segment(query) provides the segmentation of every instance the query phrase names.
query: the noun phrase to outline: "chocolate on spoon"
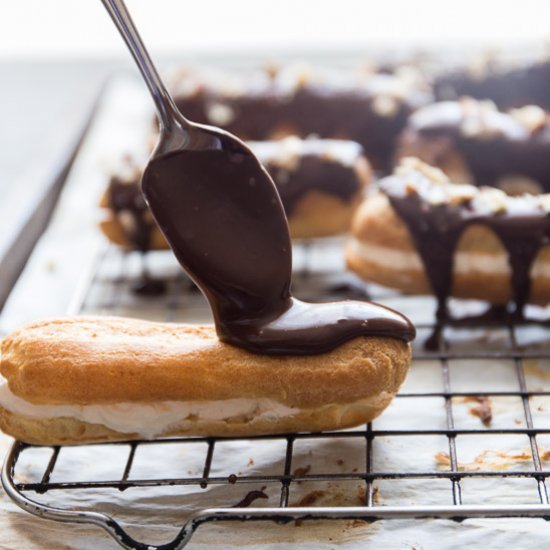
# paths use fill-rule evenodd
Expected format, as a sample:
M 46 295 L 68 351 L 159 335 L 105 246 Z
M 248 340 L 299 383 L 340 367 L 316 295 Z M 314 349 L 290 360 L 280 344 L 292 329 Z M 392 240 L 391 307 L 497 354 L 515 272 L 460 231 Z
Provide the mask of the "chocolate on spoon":
M 386 336 L 408 341 L 414 339 L 415 329 L 404 316 L 385 307 L 365 302 L 346 301 L 320 304 L 310 304 L 294 299 L 291 294 L 292 249 L 285 213 L 274 183 L 249 148 L 238 138 L 221 129 L 192 123 L 179 112 L 157 73 L 122 0 L 102 0 L 133 55 L 154 99 L 160 123 L 160 139 L 145 170 L 142 180 L 142 190 L 156 221 L 181 265 L 205 295 L 213 312 L 218 336 L 222 340 L 256 352 L 271 354 L 307 354 L 322 353 L 358 336 Z

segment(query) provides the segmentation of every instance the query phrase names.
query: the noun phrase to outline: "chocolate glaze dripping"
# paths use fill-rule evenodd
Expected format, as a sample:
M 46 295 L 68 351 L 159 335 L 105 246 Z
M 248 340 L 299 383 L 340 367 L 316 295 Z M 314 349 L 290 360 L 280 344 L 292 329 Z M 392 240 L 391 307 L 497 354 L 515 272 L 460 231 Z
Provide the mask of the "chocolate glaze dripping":
M 415 337 L 414 327 L 405 317 L 387 308 L 369 303 L 348 301 L 325 304 L 310 304 L 293 299 L 290 292 L 292 257 L 288 227 L 281 202 L 273 182 L 244 143 L 233 141 L 222 142 L 221 147 L 197 151 L 186 149 L 153 157 L 143 176 L 142 189 L 159 226 L 167 239 L 180 263 L 204 293 L 211 306 L 220 339 L 255 352 L 271 354 L 312 354 L 325 352 L 358 336 L 384 336 L 409 341 Z
M 286 169 L 268 161 L 264 166 L 272 177 L 276 185 L 287 216 L 292 214 L 296 205 L 306 193 L 316 190 L 341 198 L 345 202 L 350 201 L 360 188 L 359 178 L 352 168 L 345 166 L 340 162 L 320 159 L 317 155 L 304 155 L 300 160 L 297 169 Z
M 116 214 L 120 214 L 126 212 L 131 215 L 132 227 L 128 234 L 128 238 L 135 246 L 139 250 L 143 252 L 150 248 L 150 239 L 154 226 L 154 222 L 148 213 L 148 208 L 142 194 L 137 192 L 135 184 L 133 180 L 127 181 L 120 180 L 117 176 L 113 176 L 109 183 L 108 191 L 109 203 L 111 207 Z
M 453 204 L 446 202 L 435 204 L 430 203 L 422 193 L 408 185 L 409 179 L 395 176 L 382 181 L 381 187 L 388 197 L 393 208 L 405 222 L 415 243 L 426 273 L 438 302 L 437 317 L 439 321 L 447 319 L 447 300 L 452 291 L 454 256 L 460 236 L 468 226 L 475 224 L 486 226 L 498 236 L 507 253 L 511 272 L 512 299 L 515 307 L 513 314 L 517 319 L 522 317 L 524 307 L 530 297 L 531 283 L 530 273 L 534 261 L 541 247 L 549 243 L 550 235 L 550 217 L 548 212 L 535 202 L 525 203 L 521 209 L 509 209 L 488 213 L 477 207 L 474 200 L 464 200 Z
M 132 288 L 133 293 L 142 296 L 158 296 L 166 293 L 166 283 L 161 280 L 153 279 L 150 275 L 145 260 L 145 252 L 149 250 L 152 233 L 155 225 L 143 196 L 138 190 L 135 180 L 124 181 L 115 176 L 110 179 L 108 190 L 109 203 L 115 214 L 128 213 L 132 222 L 132 226 L 127 236 L 130 241 L 141 254 L 142 268 L 142 276 Z

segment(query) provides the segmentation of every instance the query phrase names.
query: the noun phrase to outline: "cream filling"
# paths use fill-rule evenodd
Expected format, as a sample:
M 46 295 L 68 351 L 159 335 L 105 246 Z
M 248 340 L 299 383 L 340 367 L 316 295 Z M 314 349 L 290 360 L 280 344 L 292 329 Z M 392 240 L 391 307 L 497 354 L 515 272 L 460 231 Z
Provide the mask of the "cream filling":
M 421 259 L 416 251 L 403 251 L 369 243 L 365 243 L 354 238 L 351 242 L 353 252 L 366 261 L 380 266 L 385 269 L 398 270 L 423 270 Z M 455 254 L 454 273 L 471 273 L 475 272 L 490 275 L 511 274 L 506 254 L 492 254 L 461 252 Z M 531 273 L 532 277 L 539 277 L 550 278 L 550 266 L 549 262 L 535 261 Z
M 245 420 L 262 418 L 275 421 L 298 414 L 302 409 L 287 406 L 270 399 L 264 398 L 255 399 L 241 398 L 213 401 L 165 401 L 148 403 L 144 402 L 127 402 L 91 405 L 37 405 L 15 396 L 10 390 L 6 382 L 0 385 L 0 406 L 12 413 L 33 418 L 48 419 L 65 417 L 92 424 L 99 424 L 118 432 L 128 434 L 138 434 L 143 437 L 151 437 L 163 435 L 173 426 L 180 425 L 185 422 L 216 421 L 229 422 L 233 419 Z

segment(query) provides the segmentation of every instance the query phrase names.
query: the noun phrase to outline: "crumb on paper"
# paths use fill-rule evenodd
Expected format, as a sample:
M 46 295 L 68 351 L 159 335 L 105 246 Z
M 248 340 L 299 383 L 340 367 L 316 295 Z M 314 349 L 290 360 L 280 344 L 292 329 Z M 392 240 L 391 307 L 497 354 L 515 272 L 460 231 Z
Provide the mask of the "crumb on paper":
M 350 527 L 354 528 L 364 526 L 368 524 L 369 523 L 365 520 L 359 519 L 355 519 L 350 521 Z
M 476 402 L 480 405 L 473 407 L 469 408 L 469 413 L 473 415 L 478 417 L 485 426 L 489 426 L 491 424 L 493 416 L 492 413 L 492 403 L 489 397 L 479 395 L 481 396 L 469 396 L 464 398 L 464 402 Z
M 450 466 L 450 457 L 448 453 L 446 452 L 436 452 L 434 456 L 435 461 L 437 465 L 442 466 Z
M 544 380 L 550 380 L 550 370 L 547 370 L 541 367 L 539 361 L 533 358 L 528 358 L 523 361 L 524 370 L 525 374 L 531 376 Z
M 51 259 L 47 261 L 45 265 L 45 268 L 47 272 L 54 272 L 57 270 L 57 266 L 56 262 L 52 259 Z
M 311 469 L 311 464 L 309 464 L 304 467 L 300 467 L 295 469 L 293 473 L 293 476 L 300 477 L 307 475 Z
M 247 467 L 250 467 L 254 465 L 254 461 L 252 457 L 251 456 L 248 460 L 247 465 Z
M 457 471 L 504 470 L 518 462 L 528 462 L 532 461 L 532 456 L 530 450 L 526 449 L 515 452 L 506 452 L 490 450 L 486 450 L 480 453 L 470 462 L 465 463 L 457 462 Z M 438 452 L 434 454 L 434 459 L 437 465 L 443 467 L 451 467 L 450 455 L 446 452 Z M 540 451 L 541 460 L 550 460 L 550 451 Z
M 357 489 L 357 495 L 359 500 L 361 504 L 366 505 L 367 503 L 367 489 L 365 485 L 360 485 Z M 373 502 L 378 505 L 379 502 L 379 487 L 374 485 L 373 490 Z
M 517 425 L 521 425 L 522 424 L 522 420 L 520 419 L 516 419 L 518 418 L 514 419 L 514 423 Z
M 310 506 L 316 503 L 322 497 L 326 496 L 327 492 L 323 490 L 313 490 L 303 496 L 298 500 L 291 504 L 292 507 L 303 507 Z

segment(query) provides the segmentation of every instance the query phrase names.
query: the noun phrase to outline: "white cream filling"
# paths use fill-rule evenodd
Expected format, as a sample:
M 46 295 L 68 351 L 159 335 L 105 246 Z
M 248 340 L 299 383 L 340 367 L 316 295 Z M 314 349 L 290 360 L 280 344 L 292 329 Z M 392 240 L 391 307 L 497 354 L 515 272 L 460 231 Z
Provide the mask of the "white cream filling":
M 382 246 L 362 242 L 354 238 L 351 243 L 354 253 L 366 261 L 380 266 L 386 269 L 398 270 L 422 270 L 423 268 L 420 257 L 417 252 L 397 250 Z M 506 254 L 492 254 L 457 252 L 455 256 L 454 269 L 455 273 L 471 273 L 475 272 L 490 275 L 511 274 Z M 531 273 L 532 277 L 550 277 L 550 266 L 547 262 L 535 261 Z
M 234 418 L 245 419 L 271 419 L 275 421 L 285 417 L 290 417 L 299 413 L 301 409 L 289 407 L 270 399 L 264 398 L 255 399 L 241 398 L 213 401 L 165 401 L 148 403 L 144 402 L 125 402 L 109 404 L 85 405 L 37 405 L 15 396 L 10 390 L 6 382 L 0 385 L 0 406 L 12 413 L 33 418 L 48 419 L 65 417 L 92 424 L 99 424 L 118 432 L 128 434 L 136 433 L 144 437 L 160 436 L 174 426 L 185 422 L 216 421 L 229 421 Z

